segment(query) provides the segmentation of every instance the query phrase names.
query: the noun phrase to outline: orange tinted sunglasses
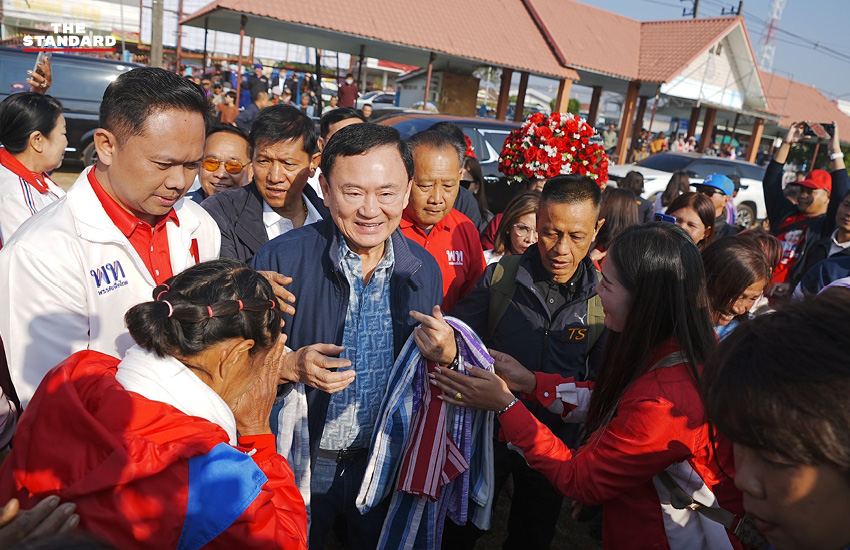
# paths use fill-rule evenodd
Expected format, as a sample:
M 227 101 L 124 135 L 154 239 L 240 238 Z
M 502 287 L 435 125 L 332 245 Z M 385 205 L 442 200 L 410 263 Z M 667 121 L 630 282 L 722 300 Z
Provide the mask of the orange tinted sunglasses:
M 225 169 L 228 173 L 235 174 L 239 174 L 244 169 L 244 165 L 240 162 L 231 160 L 223 162 Z M 212 172 L 216 171 L 222 163 L 222 162 L 212 157 L 203 158 L 203 166 L 207 171 Z

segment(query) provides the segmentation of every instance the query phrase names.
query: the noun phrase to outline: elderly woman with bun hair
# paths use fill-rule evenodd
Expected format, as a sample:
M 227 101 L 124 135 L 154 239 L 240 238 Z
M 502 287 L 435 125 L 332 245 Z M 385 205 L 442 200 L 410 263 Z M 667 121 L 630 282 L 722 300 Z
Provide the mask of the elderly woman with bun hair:
M 50 495 L 75 504 L 81 528 L 121 548 L 147 549 L 184 548 L 306 549 L 307 521 L 305 506 L 286 459 L 278 455 L 268 421 L 280 378 L 279 367 L 285 350 L 278 302 L 266 278 L 239 262 L 224 259 L 198 264 L 155 288 L 152 300 L 132 307 L 124 318 L 135 344 L 122 360 L 91 350 L 77 352 L 49 372 L 35 393 L 14 437 L 14 449 L 0 468 L 0 502 L 17 497 L 23 509 Z

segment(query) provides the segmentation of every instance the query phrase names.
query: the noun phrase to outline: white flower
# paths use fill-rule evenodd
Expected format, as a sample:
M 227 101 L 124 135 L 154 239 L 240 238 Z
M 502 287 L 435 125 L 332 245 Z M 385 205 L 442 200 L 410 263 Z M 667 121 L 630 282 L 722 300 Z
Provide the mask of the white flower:
M 564 175 L 571 174 L 571 168 L 569 164 L 561 164 L 560 174 Z

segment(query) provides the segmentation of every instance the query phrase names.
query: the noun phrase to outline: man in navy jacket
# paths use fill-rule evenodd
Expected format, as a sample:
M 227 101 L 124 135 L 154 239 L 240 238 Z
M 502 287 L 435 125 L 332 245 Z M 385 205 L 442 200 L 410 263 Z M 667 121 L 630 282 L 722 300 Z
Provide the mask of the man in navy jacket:
M 404 237 L 397 228 L 410 193 L 413 165 L 411 153 L 396 129 L 366 123 L 348 126 L 338 131 L 323 150 L 320 181 L 330 218 L 289 232 L 265 244 L 251 262 L 256 269 L 283 272 L 294 278 L 290 289 L 298 298 L 296 315 L 284 315 L 287 344 L 295 351 L 287 355 L 281 377 L 306 384 L 312 466 L 310 547 L 319 550 L 338 515 L 347 517 L 348 543 L 353 548 L 376 548 L 388 502 L 361 516 L 353 503 L 365 471 L 371 437 L 393 362 L 417 323 L 409 312 L 437 312 L 443 294 L 439 265 L 426 250 Z

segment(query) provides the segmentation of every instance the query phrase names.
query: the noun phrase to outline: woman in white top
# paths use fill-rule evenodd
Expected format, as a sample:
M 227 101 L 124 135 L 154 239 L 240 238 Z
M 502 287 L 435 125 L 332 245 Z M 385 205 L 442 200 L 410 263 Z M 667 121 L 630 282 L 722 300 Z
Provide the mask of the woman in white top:
M 538 236 L 536 230 L 537 211 L 539 207 L 540 191 L 524 191 L 509 202 L 499 223 L 494 241 L 494 249 L 485 251 L 484 256 L 488 264 L 499 261 L 504 254 L 523 254 L 528 247 L 536 243 Z
M 51 180 L 47 173 L 61 166 L 67 144 L 66 125 L 61 103 L 51 96 L 33 92 L 10 95 L 0 103 L 0 143 L 3 147 L 0 151 L 0 246 L 6 243 L 19 226 L 37 212 L 64 196 L 64 191 Z

